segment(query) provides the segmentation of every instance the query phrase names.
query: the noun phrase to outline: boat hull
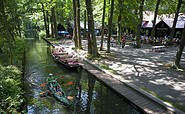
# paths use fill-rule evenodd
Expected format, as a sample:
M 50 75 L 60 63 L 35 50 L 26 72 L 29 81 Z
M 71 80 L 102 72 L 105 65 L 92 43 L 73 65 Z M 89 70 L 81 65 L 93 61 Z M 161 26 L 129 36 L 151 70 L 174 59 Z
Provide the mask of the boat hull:
M 71 101 L 67 98 L 68 96 L 67 95 L 61 87 L 55 80 L 50 80 L 52 81 L 48 81 L 47 84 L 48 89 L 53 97 L 63 105 L 67 107 L 70 107 L 72 105 Z

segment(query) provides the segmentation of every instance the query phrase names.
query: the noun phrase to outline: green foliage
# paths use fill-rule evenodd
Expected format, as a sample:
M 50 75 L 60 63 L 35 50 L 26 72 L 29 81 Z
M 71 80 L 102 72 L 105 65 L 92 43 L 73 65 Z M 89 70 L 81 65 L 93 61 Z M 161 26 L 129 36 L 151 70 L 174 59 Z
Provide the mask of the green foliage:
M 0 113 L 20 113 L 20 108 L 24 100 L 23 101 L 22 93 L 23 95 L 21 79 L 22 73 L 17 67 L 13 66 L 9 66 L 5 67 L 1 65 L 0 66 L 0 79 L 1 77 L 0 86 L 0 110 L 1 108 Z
M 46 32 L 42 30 L 39 32 L 39 37 L 41 38 L 45 38 L 46 36 Z
M 167 63 L 169 64 L 165 64 L 164 66 L 171 69 L 171 68 L 174 69 L 184 71 L 185 69 L 183 66 L 178 66 L 174 63 Z
M 13 65 L 14 65 L 19 68 L 22 69 L 23 65 L 22 67 L 22 63 L 24 60 L 24 55 L 26 44 L 25 39 L 23 38 L 17 37 L 15 42 L 14 43 L 12 48 L 13 58 Z
M 161 0 L 159 7 L 159 13 L 158 11 L 159 16 L 161 14 L 168 14 L 175 13 L 175 12 L 177 5 L 178 0 Z M 147 0 L 145 3 L 145 5 L 144 10 L 147 11 L 153 11 L 154 12 L 155 11 L 155 7 L 157 7 L 153 4 L 156 4 L 156 1 L 151 0 Z
M 66 25 L 69 21 L 73 20 L 73 11 L 72 4 L 72 0 L 61 0 L 63 1 L 59 0 L 56 0 L 56 10 L 55 10 L 57 14 L 57 19 L 59 24 L 60 22 L 62 25 Z
M 165 1 L 161 0 L 160 6 L 159 9 L 159 14 L 172 14 L 176 12 L 177 2 L 177 0 L 171 0 Z
M 24 55 L 25 47 L 25 40 L 24 38 L 16 37 L 14 42 L 11 43 L 12 55 L 12 64 L 16 66 L 21 69 L 22 68 L 22 64 Z M 2 51 L 2 53 L 0 53 L 0 63 L 3 65 L 9 65 L 10 63 L 9 48 L 8 44 L 9 45 L 6 41 L 7 40 L 2 40 L 4 39 L 0 40 L 0 43 L 2 43 L 1 47 Z
M 20 108 L 23 102 L 23 98 L 22 93 L 23 95 L 22 84 L 22 79 L 21 81 L 22 74 L 21 69 L 22 71 L 22 63 L 24 59 L 23 58 L 24 56 L 25 42 L 24 38 L 16 37 L 14 42 L 11 43 L 12 53 L 12 58 L 14 66 L 11 65 L 6 67 L 1 65 L 2 64 L 7 65 L 11 64 L 7 61 L 9 61 L 9 57 L 7 53 L 9 53 L 8 48 L 8 42 L 7 44 L 6 40 L 1 39 L 0 42 L 1 43 L 2 43 L 1 47 L 3 51 L 4 52 L 0 54 L 0 76 L 1 81 L 0 82 L 0 100 L 1 98 L 0 107 L 0 113 L 18 113 L 22 110 Z
M 110 68 L 109 67 L 108 65 L 104 64 L 100 64 L 100 65 L 102 68 L 107 70 L 112 73 L 116 74 L 116 71 Z

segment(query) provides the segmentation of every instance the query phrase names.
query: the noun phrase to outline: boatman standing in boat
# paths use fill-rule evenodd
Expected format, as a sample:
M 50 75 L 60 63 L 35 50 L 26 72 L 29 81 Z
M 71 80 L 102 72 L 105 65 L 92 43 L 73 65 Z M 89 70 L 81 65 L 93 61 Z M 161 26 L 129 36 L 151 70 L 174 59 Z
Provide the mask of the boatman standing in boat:
M 50 73 L 49 74 L 50 77 L 48 77 L 48 82 L 55 80 L 56 82 L 56 78 L 52 75 L 54 74 Z

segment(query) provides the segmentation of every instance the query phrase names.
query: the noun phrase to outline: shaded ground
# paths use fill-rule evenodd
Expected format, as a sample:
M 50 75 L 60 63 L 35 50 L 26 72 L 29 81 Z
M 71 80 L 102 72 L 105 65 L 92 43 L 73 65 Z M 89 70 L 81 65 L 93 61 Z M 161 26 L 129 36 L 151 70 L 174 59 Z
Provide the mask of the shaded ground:
M 151 46 L 147 45 L 143 45 L 140 49 L 136 49 L 129 46 L 127 46 L 123 49 L 119 47 L 121 46 L 116 46 L 111 48 L 113 53 L 114 53 L 114 56 L 104 60 L 99 61 L 97 64 L 105 64 L 109 66 L 109 68 L 113 69 L 120 77 L 116 77 L 123 81 L 128 81 L 133 84 L 140 87 L 141 88 L 150 91 L 152 91 L 157 94 L 158 97 L 169 102 L 177 104 L 183 106 L 181 107 L 185 107 L 185 71 L 175 70 L 176 69 L 167 68 L 168 64 L 172 63 L 176 59 L 175 58 L 177 47 L 168 47 L 166 48 L 166 52 L 152 52 L 151 50 Z M 182 62 L 183 67 L 185 64 L 184 60 L 185 62 L 184 56 L 185 58 L 185 53 L 183 53 Z
M 182 108 L 184 108 L 185 106 L 185 71 L 172 69 L 173 68 L 168 68 L 167 65 L 171 63 L 175 60 L 175 58 L 177 47 L 169 47 L 165 48 L 166 52 L 152 52 L 151 47 L 150 45 L 142 45 L 141 49 L 136 49 L 128 45 L 123 49 L 122 49 L 120 45 L 114 45 L 114 47 L 111 47 L 111 52 L 112 54 L 106 58 L 100 60 L 92 61 L 99 65 L 106 65 L 110 68 L 114 70 L 114 71 L 118 76 L 114 78 L 120 79 L 118 80 L 129 82 L 145 90 L 150 91 L 151 91 L 157 94 L 157 96 L 163 100 L 170 102 L 174 105 L 178 105 Z M 86 41 L 83 41 L 83 47 L 85 50 L 79 52 L 79 56 L 83 57 L 87 52 L 87 46 Z M 185 51 L 182 56 L 181 64 L 185 67 Z M 74 46 L 72 42 L 67 42 L 69 43 L 65 43 L 68 45 Z M 106 52 L 101 52 L 104 53 Z

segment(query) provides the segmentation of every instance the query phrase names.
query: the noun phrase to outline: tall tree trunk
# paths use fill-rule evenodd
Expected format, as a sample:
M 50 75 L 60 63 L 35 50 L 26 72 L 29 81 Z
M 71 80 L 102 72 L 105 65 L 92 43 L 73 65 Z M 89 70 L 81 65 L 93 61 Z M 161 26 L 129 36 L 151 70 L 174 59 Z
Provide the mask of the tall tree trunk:
M 58 36 L 57 22 L 55 13 L 55 9 L 53 7 L 52 9 L 52 14 L 53 20 L 52 18 L 53 22 L 53 26 L 54 32 L 54 37 L 57 38 Z
M 121 24 L 121 12 L 118 17 L 118 28 L 117 37 L 117 41 L 120 45 L 121 41 L 122 32 L 120 31 L 122 31 L 121 27 L 122 29 Z
M 119 12 L 118 21 L 117 32 L 118 30 L 117 35 L 117 41 L 120 45 L 121 42 L 122 32 L 122 23 L 121 22 L 122 18 L 122 14 L 123 10 L 122 12 L 124 5 L 123 6 L 124 0 L 118 0 L 118 6 Z
M 91 54 L 93 56 L 98 56 L 99 55 L 98 52 L 97 48 L 97 44 L 94 31 L 94 23 L 92 9 L 91 3 L 92 5 L 91 0 L 86 0 L 86 6 L 88 18 L 88 31 L 90 38 L 88 40 L 88 45 L 91 45 L 89 47 L 91 48 L 89 52 L 88 50 L 89 54 Z
M 86 17 L 87 13 L 85 9 L 84 12 L 84 28 L 83 35 L 85 36 L 83 36 L 86 40 L 87 35 L 86 32 Z
M 104 29 L 105 21 L 104 23 L 105 19 L 105 12 L 106 4 L 106 0 L 104 0 L 103 10 L 102 21 L 101 35 L 101 44 L 100 48 L 101 52 L 103 49 L 103 45 L 104 33 Z
M 77 29 L 76 16 L 76 0 L 73 0 L 73 10 L 74 22 L 73 35 L 73 39 L 75 44 L 75 48 L 79 47 L 78 46 L 77 39 Z
M 180 67 L 180 61 L 182 54 L 185 44 L 185 23 L 184 26 L 183 32 L 179 46 L 176 54 L 175 65 L 178 67 Z
M 49 13 L 50 12 L 46 11 L 46 16 L 47 28 L 48 31 L 47 32 L 49 38 L 50 36 L 49 28 L 50 30 L 49 25 Z
M 142 0 L 140 5 L 139 12 L 139 19 L 137 27 L 137 31 L 136 42 L 136 48 L 140 48 L 141 47 L 141 43 L 140 39 L 141 41 L 140 36 L 141 32 L 141 28 L 143 17 L 143 7 L 145 0 Z
M 46 33 L 46 37 L 49 37 L 49 31 L 47 27 L 46 12 L 45 14 L 44 4 L 42 2 L 42 9 L 44 20 L 45 29 Z
M 151 33 L 151 35 L 152 39 L 155 35 L 155 28 L 156 20 L 158 12 L 158 9 L 160 4 L 160 0 L 157 0 L 157 2 L 154 16 L 153 25 Z
M 21 22 L 19 18 L 20 17 L 16 17 L 17 26 L 18 32 L 18 36 L 21 37 L 22 36 L 21 31 Z
M 110 42 L 112 31 L 112 22 L 113 18 L 114 4 L 114 0 L 111 0 L 111 9 L 110 13 L 109 22 L 108 27 L 109 25 L 108 29 L 108 33 L 107 46 L 107 51 L 105 52 L 110 53 Z
M 51 37 L 54 38 L 54 29 L 53 18 L 51 14 L 50 18 L 51 26 Z
M 77 44 L 79 45 L 77 45 L 79 49 L 82 49 L 81 38 L 81 32 L 80 19 L 80 4 L 79 0 L 76 0 L 76 5 L 77 11 L 76 9 L 77 13 L 76 12 L 77 16 L 76 14 L 77 18 L 76 16 L 77 29 Z
M 178 0 L 178 4 L 176 9 L 175 18 L 174 19 L 172 28 L 170 36 L 169 43 L 172 44 L 172 42 L 174 35 L 177 21 L 179 12 L 181 7 L 182 1 L 183 0 Z
M 132 37 L 135 38 L 137 37 L 137 24 L 135 29 L 134 27 L 133 31 L 132 29 L 131 32 L 133 34 Z M 134 16 L 135 14 L 138 18 L 138 9 L 135 8 L 134 11 Z

